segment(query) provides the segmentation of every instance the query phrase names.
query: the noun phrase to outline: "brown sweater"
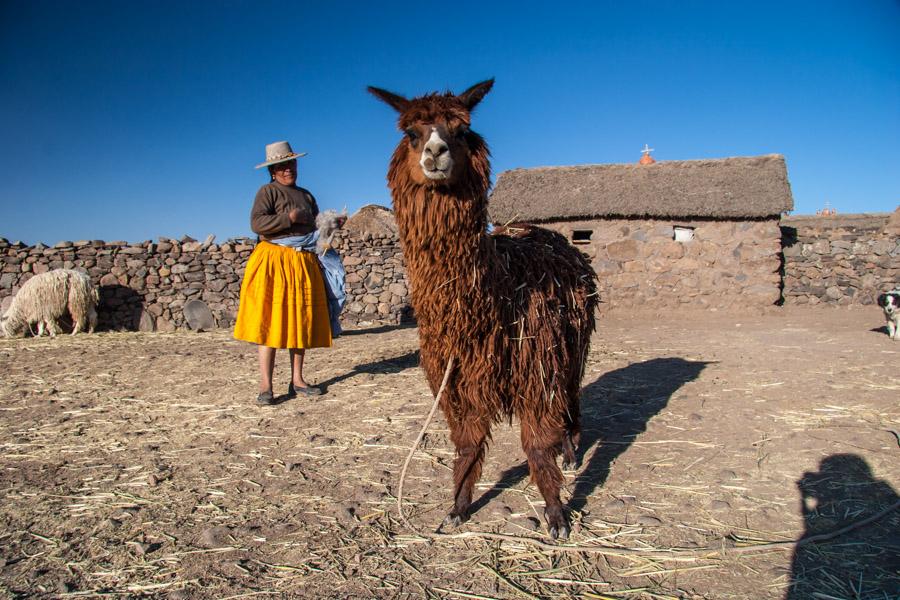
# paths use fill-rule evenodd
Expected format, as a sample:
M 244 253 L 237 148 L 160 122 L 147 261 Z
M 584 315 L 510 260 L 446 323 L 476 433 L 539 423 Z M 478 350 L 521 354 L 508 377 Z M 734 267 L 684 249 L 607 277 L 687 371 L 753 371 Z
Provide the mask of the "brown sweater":
M 315 198 L 308 190 L 295 186 L 285 186 L 276 182 L 272 182 L 261 187 L 256 196 L 251 210 L 250 221 L 252 231 L 259 235 L 262 240 L 270 240 L 293 235 L 305 235 L 315 230 L 315 219 L 319 211 Z M 298 223 L 291 223 L 289 213 L 294 207 L 301 210 L 301 217 Z

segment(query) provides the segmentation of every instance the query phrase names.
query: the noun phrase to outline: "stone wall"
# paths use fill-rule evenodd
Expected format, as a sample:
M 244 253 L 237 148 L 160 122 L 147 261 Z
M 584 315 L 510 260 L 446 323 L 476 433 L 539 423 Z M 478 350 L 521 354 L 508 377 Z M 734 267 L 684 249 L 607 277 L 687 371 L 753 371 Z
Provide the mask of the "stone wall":
M 235 318 L 243 268 L 254 246 L 250 240 L 232 240 L 220 245 L 208 241 L 203 243 L 187 238 L 181 241 L 162 238 L 155 242 L 147 241 L 136 243 L 95 241 L 61 242 L 49 248 L 41 244 L 29 246 L 0 239 L 0 258 L 3 264 L 0 279 L 0 295 L 5 310 L 12 295 L 33 275 L 57 268 L 77 269 L 87 272 L 99 290 L 98 325 L 100 329 L 151 330 L 168 331 L 189 327 L 184 308 L 193 301 L 203 302 L 207 309 L 207 328 L 210 315 L 214 325 L 224 327 L 232 325 Z M 199 303 L 194 302 L 191 307 L 202 308 Z
M 725 307 L 736 303 L 769 306 L 779 301 L 781 296 L 780 230 L 776 219 L 751 221 L 619 219 L 612 218 L 587 221 L 569 221 L 545 225 L 558 231 L 589 256 L 599 278 L 602 307 Z M 692 238 L 688 241 L 675 241 L 676 227 Z
M 51 269 L 70 268 L 87 272 L 99 290 L 98 325 L 99 329 L 157 331 L 233 327 L 238 307 L 241 278 L 255 242 L 245 238 L 216 245 L 211 237 L 203 243 L 187 238 L 180 240 L 163 239 L 137 243 L 93 241 L 61 242 L 51 247 L 41 245 L 29 246 L 0 238 L 0 312 L 5 311 L 22 284 L 34 275 Z M 402 257 L 397 239 L 389 234 L 350 234 L 340 231 L 332 244 L 342 256 L 347 272 L 347 303 L 342 319 L 346 324 L 377 323 L 398 323 L 409 318 L 408 294 Z
M 836 217 L 787 217 L 780 224 L 775 219 L 754 221 L 609 219 L 549 224 L 587 254 L 598 274 L 602 307 L 724 307 L 734 305 L 770 306 L 782 300 L 792 304 L 871 304 L 878 293 L 900 284 L 900 211 L 891 215 L 851 215 Z M 101 329 L 159 331 L 232 327 L 237 313 L 241 278 L 255 242 L 245 238 L 216 244 L 211 236 L 207 241 L 162 239 L 137 243 L 92 241 L 61 242 L 52 247 L 11 243 L 0 237 L 0 311 L 5 311 L 21 285 L 35 274 L 58 268 L 74 268 L 88 272 L 100 290 L 99 325 Z M 376 232 L 349 228 L 338 232 L 333 243 L 347 270 L 347 301 L 342 318 L 346 325 L 395 324 L 412 319 L 404 262 L 396 232 L 383 226 Z M 675 241 L 675 228 L 682 228 L 693 237 L 688 241 Z
M 347 273 L 346 285 L 347 299 L 342 316 L 342 321 L 352 325 L 371 322 L 395 324 L 412 320 L 406 273 L 398 237 L 391 233 L 373 233 L 367 232 L 356 234 L 339 231 L 333 243 L 334 248 L 340 253 Z
M 859 215 L 841 215 L 814 217 L 788 217 L 782 220 L 784 267 L 785 302 L 789 304 L 805 304 L 866 305 L 874 303 L 878 294 L 900 285 L 900 209 L 893 214 Z

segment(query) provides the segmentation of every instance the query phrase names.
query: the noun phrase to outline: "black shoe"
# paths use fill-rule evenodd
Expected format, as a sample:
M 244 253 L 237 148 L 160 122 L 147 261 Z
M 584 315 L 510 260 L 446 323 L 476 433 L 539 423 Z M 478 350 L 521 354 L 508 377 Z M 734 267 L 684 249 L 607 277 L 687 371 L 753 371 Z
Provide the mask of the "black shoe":
M 267 391 L 259 394 L 256 400 L 257 405 L 265 406 L 274 405 L 276 402 L 273 394 L 271 391 Z
M 295 387 L 293 383 L 290 383 L 288 390 L 288 396 L 291 398 L 301 395 L 310 397 L 315 396 L 319 396 L 323 393 L 321 387 L 309 385 L 304 387 Z

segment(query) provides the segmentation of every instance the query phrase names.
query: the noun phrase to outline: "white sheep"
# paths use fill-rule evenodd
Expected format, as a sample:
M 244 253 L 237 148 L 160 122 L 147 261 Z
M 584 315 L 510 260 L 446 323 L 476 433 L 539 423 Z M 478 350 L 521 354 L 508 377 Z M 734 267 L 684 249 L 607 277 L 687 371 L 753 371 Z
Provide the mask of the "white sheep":
M 93 332 L 97 322 L 96 307 L 99 301 L 99 296 L 88 275 L 78 271 L 67 269 L 58 269 L 36 275 L 24 283 L 14 298 L 10 307 L 0 322 L 0 329 L 7 337 L 19 337 L 24 335 L 27 330 L 33 331 L 32 326 L 37 324 L 37 336 L 43 335 L 45 330 L 54 337 L 60 330 L 57 320 L 69 313 L 74 323 L 72 334 L 84 331 Z

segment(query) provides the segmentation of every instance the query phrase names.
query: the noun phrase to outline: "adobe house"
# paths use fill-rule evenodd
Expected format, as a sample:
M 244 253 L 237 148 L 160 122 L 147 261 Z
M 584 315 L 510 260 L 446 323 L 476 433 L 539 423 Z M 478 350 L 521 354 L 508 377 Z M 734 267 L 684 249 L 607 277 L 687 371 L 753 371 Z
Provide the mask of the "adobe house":
M 782 300 L 781 214 L 794 208 L 784 157 L 777 154 L 704 160 L 654 161 L 647 150 L 638 164 L 612 164 L 516 169 L 500 173 L 488 205 L 492 224 L 499 225 L 526 221 L 558 231 L 589 256 L 598 275 L 603 307 L 721 307 L 739 305 L 768 306 Z

